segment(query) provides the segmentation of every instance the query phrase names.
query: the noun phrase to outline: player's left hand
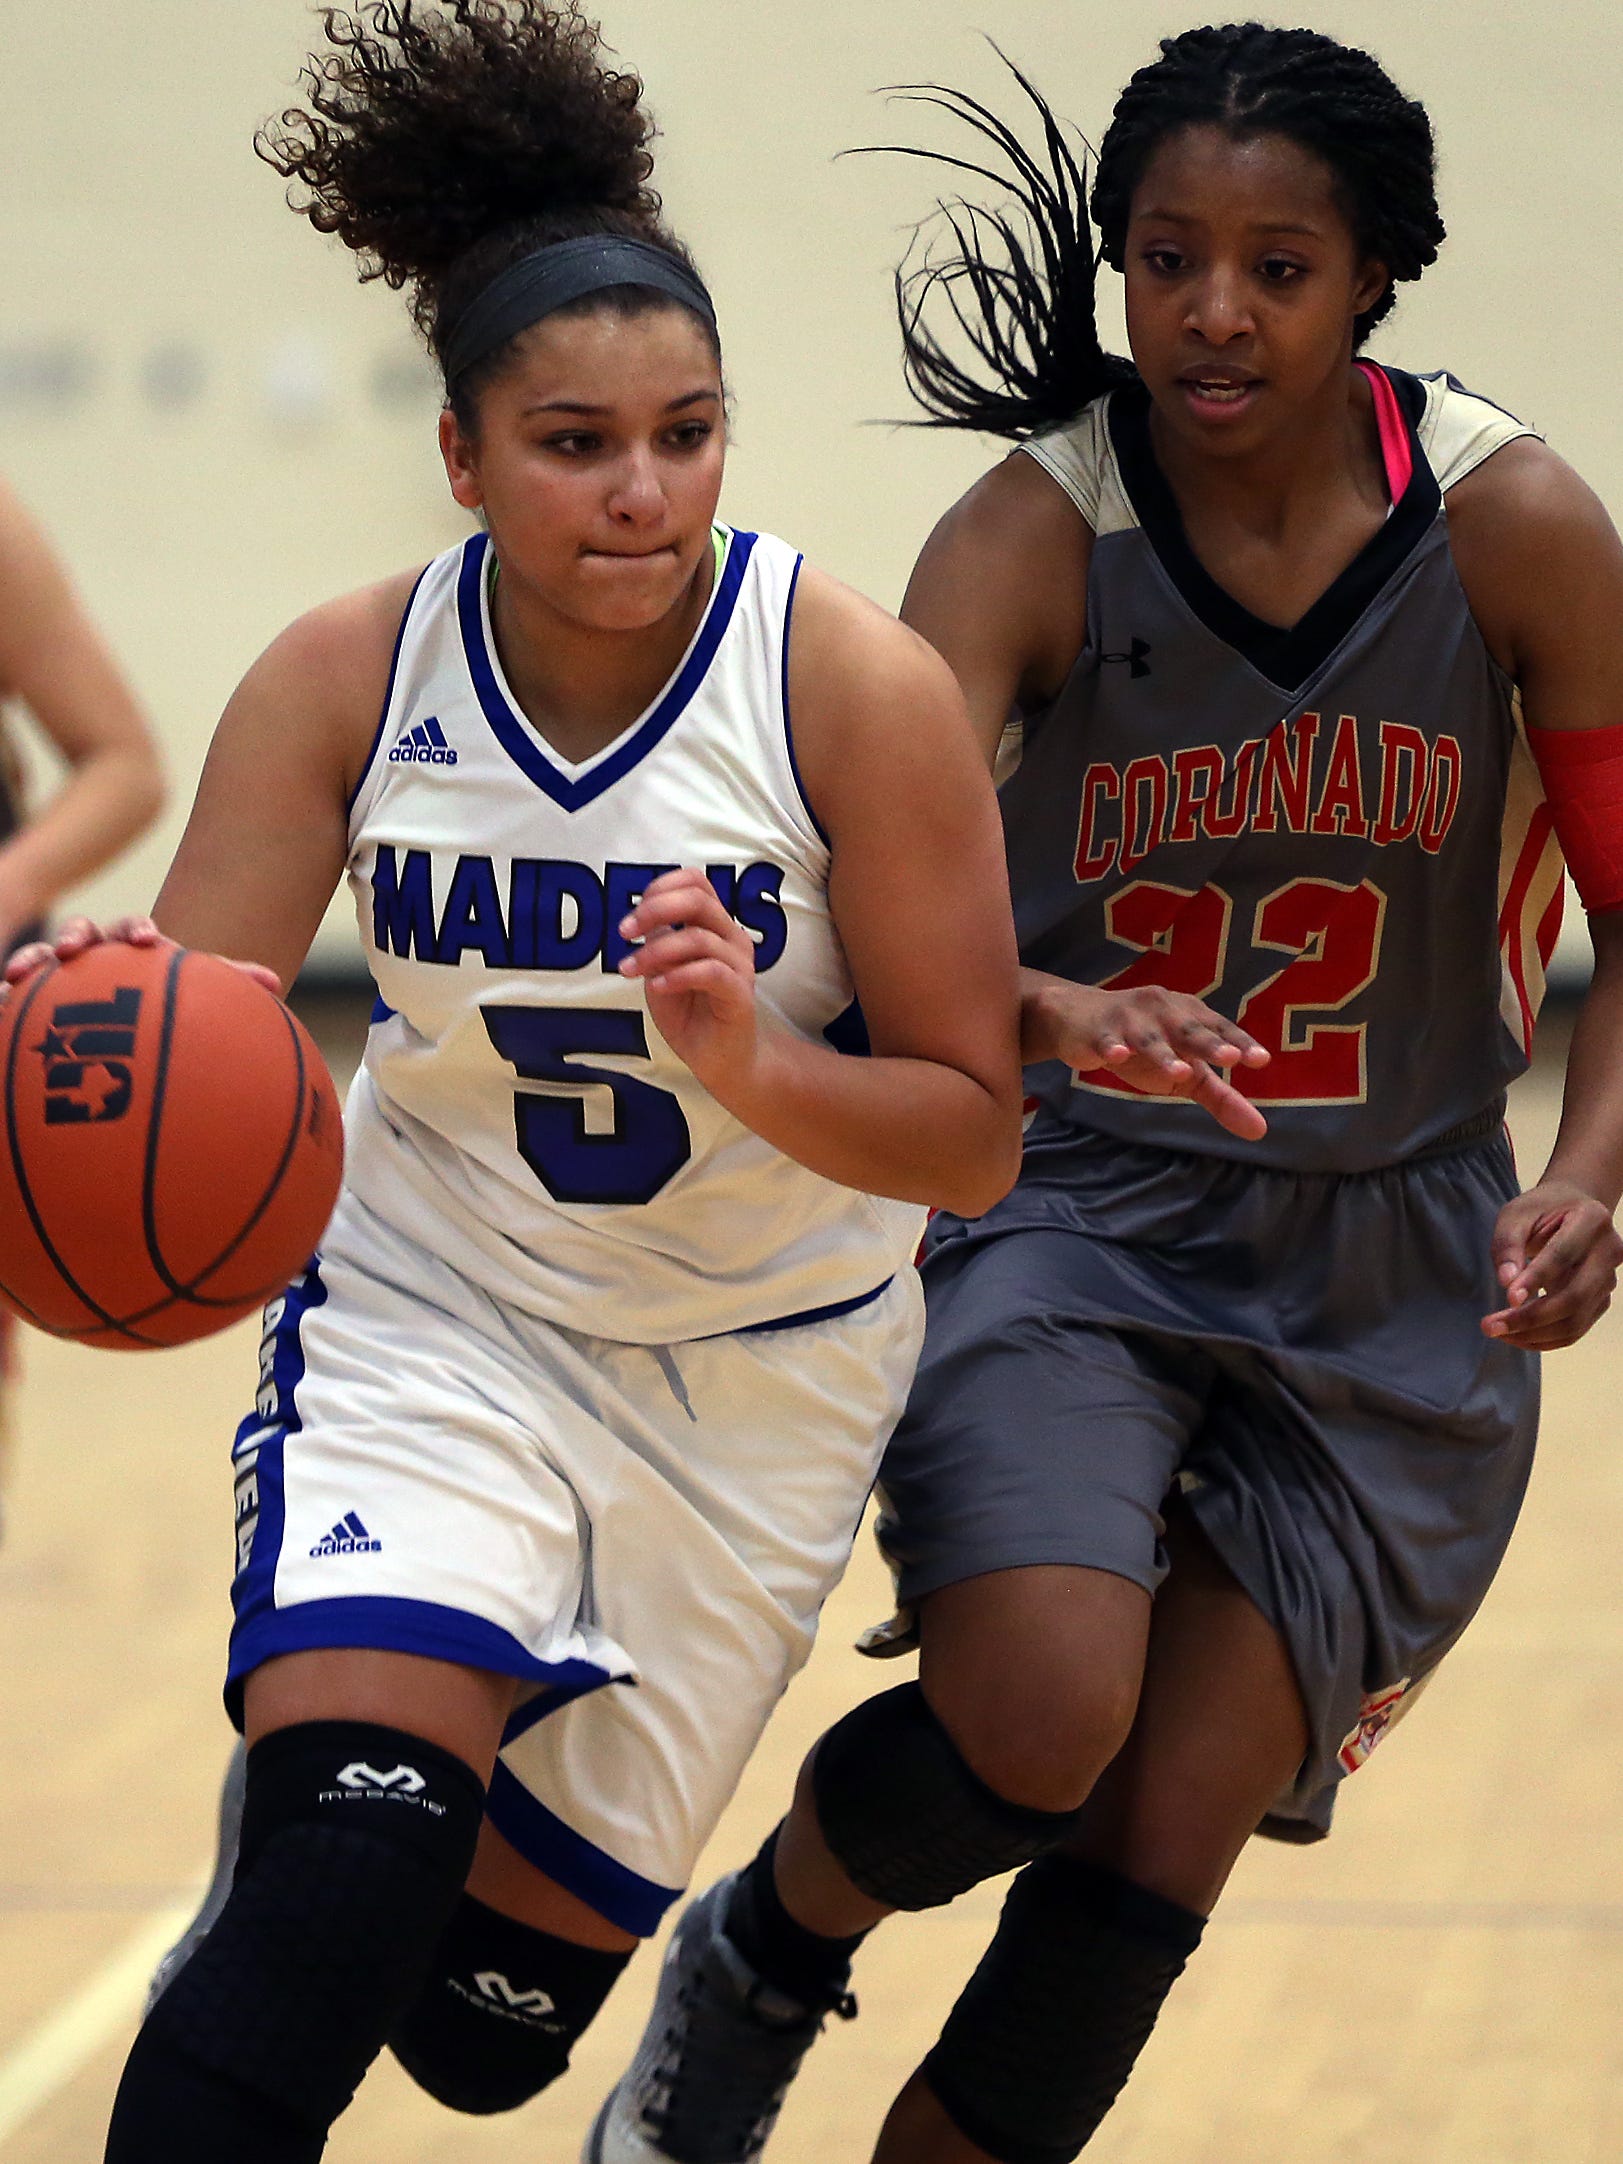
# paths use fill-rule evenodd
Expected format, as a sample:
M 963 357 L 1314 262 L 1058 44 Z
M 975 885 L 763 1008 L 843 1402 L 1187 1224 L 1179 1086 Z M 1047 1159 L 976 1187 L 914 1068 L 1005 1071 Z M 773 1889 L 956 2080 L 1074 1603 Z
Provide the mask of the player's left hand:
M 1548 1179 L 1508 1203 L 1498 1217 L 1493 1240 L 1493 1261 L 1508 1305 L 1482 1319 L 1483 1333 L 1530 1351 L 1555 1350 L 1577 1342 L 1609 1307 L 1623 1256 L 1623 1242 L 1605 1205 L 1570 1182 Z
M 7 1003 L 13 988 L 44 963 L 53 960 L 66 964 L 98 944 L 108 943 L 147 948 L 163 943 L 164 936 L 148 916 L 129 916 L 104 926 L 85 916 L 72 916 L 49 938 L 19 947 L 6 958 L 0 977 L 0 1010 Z M 221 956 L 234 967 L 277 996 L 282 994 L 282 982 L 275 972 L 259 963 Z
M 622 938 L 642 943 L 619 964 L 620 974 L 644 982 L 650 1015 L 663 1038 L 703 1082 L 752 1060 L 756 1046 L 755 943 L 749 932 L 730 915 L 703 871 L 685 867 L 656 878 L 618 927 Z

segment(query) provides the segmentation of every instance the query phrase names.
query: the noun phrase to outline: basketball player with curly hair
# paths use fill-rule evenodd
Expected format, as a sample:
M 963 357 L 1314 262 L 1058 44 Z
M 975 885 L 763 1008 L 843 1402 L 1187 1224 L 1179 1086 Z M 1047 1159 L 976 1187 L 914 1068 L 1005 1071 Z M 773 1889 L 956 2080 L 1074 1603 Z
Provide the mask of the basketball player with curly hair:
M 1008 1189 L 1019 1162 L 1018 983 L 993 794 L 950 670 L 923 640 L 768 537 L 717 520 L 727 421 L 715 304 L 654 195 L 642 92 L 573 9 L 524 0 L 374 0 L 355 16 L 329 10 L 306 101 L 260 139 L 310 218 L 410 299 L 446 380 L 439 441 L 453 496 L 480 528 L 434 562 L 303 617 L 251 669 L 217 729 L 187 832 L 153 914 L 162 934 L 292 977 L 341 878 L 348 878 L 379 999 L 349 1110 L 346 1186 L 318 1257 L 267 1314 L 258 1400 L 235 1441 L 239 1547 L 227 1699 L 248 1740 L 240 1845 L 229 1896 L 147 2013 L 113 2107 L 108 2164 L 309 2164 L 386 2044 L 425 2090 L 465 2113 L 509 2110 L 554 2081 L 635 1947 L 679 1893 L 841 1570 L 914 1366 L 923 1316 L 911 1255 L 928 1203 L 977 1213 Z

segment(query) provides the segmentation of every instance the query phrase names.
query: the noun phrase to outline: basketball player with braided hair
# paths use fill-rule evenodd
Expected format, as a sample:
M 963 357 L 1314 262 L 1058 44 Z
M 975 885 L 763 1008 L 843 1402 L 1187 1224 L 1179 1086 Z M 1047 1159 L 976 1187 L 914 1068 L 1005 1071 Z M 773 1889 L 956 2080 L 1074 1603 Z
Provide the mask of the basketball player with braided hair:
M 919 91 L 978 130 L 968 167 L 1013 188 L 1015 207 L 949 206 L 953 245 L 899 285 L 908 376 L 932 423 L 1002 434 L 1020 447 L 942 520 L 919 561 L 904 612 L 952 664 L 997 771 L 1023 964 L 1027 1089 L 1037 1104 L 1016 1189 L 977 1221 L 938 1215 L 926 1246 L 926 1349 L 881 1477 L 901 1610 L 869 1650 L 921 1649 L 920 1679 L 861 1704 L 816 1746 L 788 1816 L 750 1867 L 688 1908 L 644 2043 L 593 2130 L 589 2164 L 744 2164 L 759 2156 L 796 2063 L 845 1992 L 863 1932 L 1015 1868 L 995 1940 L 882 2130 L 874 2164 L 1066 2164 L 1110 2110 L 1248 1837 L 1324 1835 L 1335 1794 L 1438 1666 L 1487 1591 L 1514 1524 L 1534 1447 L 1539 1353 L 1573 1343 L 1609 1304 L 1623 1247 L 1611 1223 L 1623 1177 L 1623 548 L 1595 496 L 1531 432 L 1445 375 L 1422 378 L 1358 358 L 1366 337 L 1441 245 L 1429 120 L 1369 56 L 1315 33 L 1249 24 L 1190 30 L 1130 81 L 1100 148 L 1091 199 L 1103 259 L 1124 275 L 1131 362 L 1101 350 L 1084 174 L 1038 93 L 1041 151 L 960 93 Z M 1597 966 L 1573 1039 L 1555 1154 L 1524 1194 L 1504 1134 L 1504 1087 L 1526 1065 L 1565 857 L 1589 912 Z
M 188 828 L 153 915 L 117 936 L 214 948 L 288 981 L 345 877 L 379 998 L 348 1114 L 345 1188 L 319 1255 L 267 1313 L 258 1397 L 234 1445 L 239 1544 L 227 1701 L 248 1742 L 239 1849 L 229 1894 L 147 2012 L 112 2111 L 108 2164 L 310 2164 L 385 2044 L 428 2092 L 464 2113 L 508 2111 L 554 2081 L 634 1949 L 679 1893 L 840 1572 L 915 1363 L 923 1310 L 910 1258 L 930 1202 L 977 1213 L 1008 1189 L 1019 1163 L 1018 985 L 993 794 L 949 668 L 921 639 L 774 540 L 716 520 L 727 430 L 716 306 L 654 195 L 642 94 L 574 8 L 523 0 L 372 0 L 355 15 L 328 10 L 306 102 L 260 139 L 313 221 L 410 298 L 446 380 L 439 442 L 454 498 L 481 526 L 433 563 L 303 617 L 250 670 L 217 729 Z

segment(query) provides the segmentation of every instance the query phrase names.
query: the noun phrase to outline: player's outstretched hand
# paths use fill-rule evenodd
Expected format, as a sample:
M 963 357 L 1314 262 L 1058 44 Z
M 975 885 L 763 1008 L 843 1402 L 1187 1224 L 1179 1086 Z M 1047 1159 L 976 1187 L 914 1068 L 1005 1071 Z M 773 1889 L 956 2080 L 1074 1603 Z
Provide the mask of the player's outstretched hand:
M 1492 1256 L 1507 1305 L 1482 1319 L 1484 1333 L 1530 1351 L 1549 1351 L 1571 1345 L 1583 1336 L 1609 1307 L 1623 1256 L 1623 1242 L 1605 1205 L 1569 1182 L 1546 1180 L 1508 1203 L 1497 1218 Z
M 749 932 L 730 915 L 703 871 L 685 867 L 656 878 L 618 927 L 622 938 L 639 944 L 619 965 L 621 974 L 644 982 L 651 1016 L 662 1037 L 703 1082 L 751 1060 L 756 1047 L 755 944 Z
M 160 944 L 164 937 L 149 917 L 125 917 L 104 928 L 85 916 L 69 918 L 49 940 L 30 943 L 17 949 L 6 961 L 0 985 L 0 1008 L 10 996 L 11 988 L 49 959 L 66 962 L 94 946 L 108 941 L 146 948 Z M 276 974 L 262 964 L 232 960 L 232 965 L 278 996 L 283 988 Z
M 1153 986 L 1122 990 L 1066 985 L 1061 1010 L 1052 1013 L 1054 994 L 1048 992 L 1054 1053 L 1080 1073 L 1105 1069 L 1144 1094 L 1183 1097 L 1202 1107 L 1225 1130 L 1243 1140 L 1259 1140 L 1268 1130 L 1263 1114 L 1227 1078 L 1234 1068 L 1260 1069 L 1268 1063 L 1269 1053 L 1250 1035 L 1194 997 Z

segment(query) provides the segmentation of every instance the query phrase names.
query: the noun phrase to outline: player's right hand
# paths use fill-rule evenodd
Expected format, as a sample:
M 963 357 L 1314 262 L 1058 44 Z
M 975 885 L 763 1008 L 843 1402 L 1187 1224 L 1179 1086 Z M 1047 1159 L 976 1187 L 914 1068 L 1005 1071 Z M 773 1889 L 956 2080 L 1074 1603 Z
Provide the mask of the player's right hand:
M 6 961 L 0 985 L 0 1009 L 10 996 L 10 988 L 48 960 L 68 962 L 94 945 L 109 942 L 148 948 L 162 943 L 164 936 L 150 918 L 139 916 L 122 918 L 105 927 L 84 916 L 69 918 L 49 940 L 33 942 L 18 948 Z M 265 965 L 221 957 L 278 996 L 282 989 L 279 977 Z
M 1234 1068 L 1260 1069 L 1270 1062 L 1267 1050 L 1242 1029 L 1194 997 L 1153 986 L 1117 990 L 1079 985 L 1044 988 L 1052 1053 L 1080 1074 L 1106 1069 L 1132 1088 L 1147 1095 L 1181 1097 L 1200 1106 L 1226 1131 L 1243 1140 L 1260 1140 L 1268 1130 L 1262 1112 L 1227 1079 Z

